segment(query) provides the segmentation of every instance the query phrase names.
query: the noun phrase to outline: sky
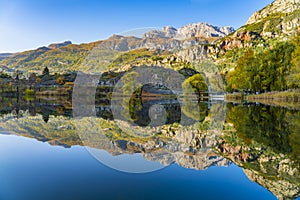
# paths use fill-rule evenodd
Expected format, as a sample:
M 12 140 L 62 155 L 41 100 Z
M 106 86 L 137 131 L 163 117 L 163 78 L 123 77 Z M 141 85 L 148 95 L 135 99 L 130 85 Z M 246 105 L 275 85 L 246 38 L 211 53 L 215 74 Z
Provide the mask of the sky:
M 274 0 L 253 0 L 249 1 L 237 0 L 130 0 L 29 0 L 0 0 L 0 53 L 9 52 L 18 52 L 31 49 L 35 49 L 42 46 L 47 46 L 52 43 L 61 42 L 68 40 L 74 43 L 85 43 L 105 39 L 112 35 L 135 29 L 152 27 L 159 28 L 169 25 L 173 26 L 177 28 L 186 24 L 201 22 L 206 22 L 213 25 L 220 26 L 231 26 L 238 28 L 246 23 L 247 19 L 256 11 L 261 9 Z

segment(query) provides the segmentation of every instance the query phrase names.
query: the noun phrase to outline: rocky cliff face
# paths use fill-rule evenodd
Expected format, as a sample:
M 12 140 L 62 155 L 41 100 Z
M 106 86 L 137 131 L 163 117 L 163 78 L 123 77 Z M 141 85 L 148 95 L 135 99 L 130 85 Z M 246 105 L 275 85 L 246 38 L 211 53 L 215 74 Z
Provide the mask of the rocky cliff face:
M 256 23 L 272 14 L 277 13 L 291 13 L 300 8 L 300 0 L 275 0 L 274 2 L 263 9 L 254 13 L 248 20 L 247 23 L 248 24 Z
M 182 40 L 193 37 L 201 37 L 205 38 L 216 37 L 223 37 L 229 34 L 235 30 L 231 27 L 219 27 L 213 26 L 209 24 L 205 23 L 196 23 L 194 24 L 189 24 L 182 27 L 178 29 L 177 33 L 175 37 L 177 39 Z
M 0 126 L 18 135 L 36 139 L 54 145 L 69 147 L 73 145 L 85 145 L 93 148 L 102 149 L 113 155 L 140 153 L 146 160 L 158 162 L 164 165 L 168 165 L 175 163 L 185 168 L 200 170 L 206 169 L 212 166 L 227 166 L 232 162 L 239 166 L 243 167 L 245 173 L 251 180 L 256 182 L 266 188 L 280 199 L 293 199 L 300 196 L 300 172 L 299 163 L 289 157 L 289 154 L 276 152 L 262 144 L 257 142 L 245 143 L 243 139 L 237 136 L 235 126 L 227 121 L 223 130 L 225 114 L 223 105 L 213 104 L 208 115 L 203 122 L 196 122 L 195 124 L 184 126 L 172 124 L 154 127 L 137 127 L 133 130 L 151 136 L 146 139 L 142 137 L 136 137 L 131 133 L 132 129 L 126 129 L 130 132 L 120 132 L 120 127 L 125 128 L 129 126 L 129 122 L 116 120 L 112 122 L 103 119 L 91 117 L 86 117 L 74 120 L 68 117 L 58 116 L 50 116 L 48 122 L 44 123 L 42 115 L 30 116 L 28 111 L 24 112 L 20 111 L 21 118 L 16 119 L 10 114 L 0 117 Z M 84 133 L 79 138 L 78 133 Z M 89 129 L 93 126 L 93 130 Z
M 254 13 L 248 20 L 247 25 L 262 23 L 262 27 L 261 36 L 264 38 L 277 37 L 283 34 L 291 34 L 299 28 L 300 23 L 300 19 L 299 15 L 300 11 L 300 0 L 277 0 L 260 11 Z
M 218 148 L 222 155 L 230 160 L 232 160 L 235 164 L 244 168 L 244 171 L 248 178 L 254 182 L 256 182 L 271 192 L 279 199 L 294 199 L 300 197 L 300 167 L 298 161 L 290 158 L 289 154 L 275 152 L 269 148 L 259 143 L 252 141 L 250 145 L 243 142 L 239 139 L 235 139 L 233 137 L 229 140 L 219 140 L 220 142 Z M 235 132 L 234 125 L 230 124 L 227 124 L 228 130 Z M 227 135 L 225 138 L 229 136 Z
M 177 33 L 177 29 L 171 26 L 166 26 L 165 28 L 164 26 L 162 30 L 156 30 L 150 31 L 144 34 L 143 38 L 145 39 L 148 38 L 171 38 L 175 37 L 176 33 Z
M 256 39 L 260 38 L 260 35 L 258 33 L 249 31 L 237 31 L 232 35 L 226 38 L 219 43 L 219 48 L 225 50 L 231 50 L 237 48 L 243 48 L 252 47 L 253 45 L 252 41 L 256 40 Z
M 71 70 L 77 70 L 81 67 L 81 63 L 78 60 L 82 61 L 86 59 L 96 59 L 97 66 L 108 65 L 119 55 L 128 51 L 145 48 L 151 51 L 157 50 L 175 56 L 174 53 L 177 52 L 180 57 L 179 60 L 190 61 L 196 61 L 207 57 L 208 49 L 205 45 L 211 44 L 222 37 L 234 31 L 233 27 L 219 27 L 210 25 L 206 23 L 196 23 L 184 26 L 178 29 L 170 26 L 166 26 L 161 30 L 155 30 L 147 32 L 142 38 L 131 36 L 113 35 L 107 39 L 86 44 L 72 45 L 70 41 L 59 43 L 51 44 L 47 47 L 43 47 L 35 50 L 18 53 L 9 57 L 0 57 L 0 66 L 4 69 L 13 69 L 18 68 L 19 71 L 23 71 L 40 73 L 46 65 L 51 67 L 50 71 L 54 73 L 56 72 L 60 73 Z M 102 63 L 97 60 L 96 56 L 101 57 Z M 84 67 L 81 71 L 90 70 L 88 67 Z M 85 56 L 87 55 L 92 55 L 89 57 Z
M 114 35 L 107 40 L 101 41 L 100 47 L 104 47 L 106 49 L 121 51 L 125 51 L 132 50 L 140 48 L 146 48 L 152 50 L 160 49 L 160 50 L 173 52 L 204 44 L 208 44 L 235 31 L 233 28 L 228 26 L 224 27 L 219 27 L 210 25 L 206 23 L 196 23 L 194 24 L 190 24 L 177 29 L 171 26 L 167 26 L 160 30 L 153 30 L 148 32 L 144 34 L 143 38 L 129 37 L 118 35 Z M 202 48 L 197 53 L 196 57 L 203 52 Z M 191 51 L 186 52 L 191 55 Z M 206 57 L 206 52 L 202 56 Z M 191 56 L 189 56 L 188 60 L 191 60 Z M 197 49 L 197 48 L 193 50 L 194 53 Z
M 219 27 L 200 22 L 186 25 L 177 29 L 171 26 L 167 26 L 159 30 L 153 30 L 148 32 L 141 38 L 126 36 L 114 35 L 106 40 L 98 41 L 93 43 L 67 46 L 68 42 L 50 45 L 43 52 L 36 50 L 25 53 L 21 53 L 11 57 L 2 59 L 0 65 L 10 68 L 20 67 L 19 70 L 38 69 L 50 63 L 53 69 L 61 69 L 68 68 L 68 70 L 77 70 L 79 66 L 78 60 L 84 60 L 83 55 L 88 55 L 90 50 L 96 47 L 101 50 L 104 50 L 103 56 L 103 60 L 110 62 L 124 52 L 142 48 L 148 49 L 152 51 L 157 50 L 167 52 L 171 55 L 179 60 L 190 62 L 196 62 L 211 58 L 215 59 L 216 63 L 220 64 L 223 60 L 218 60 L 219 55 L 229 50 L 260 46 L 267 47 L 271 45 L 270 40 L 277 41 L 286 40 L 298 30 L 300 26 L 300 0 L 275 0 L 272 4 L 253 14 L 249 19 L 246 25 L 235 31 L 231 26 Z M 64 54 L 59 62 L 53 59 L 58 54 Z M 163 65 L 169 61 L 169 58 L 163 61 L 157 61 Z M 112 51 L 109 59 L 104 56 L 108 55 L 106 51 Z M 233 60 L 224 60 L 229 63 L 233 63 Z M 71 63 L 67 65 L 61 65 L 61 63 Z M 58 52 L 62 47 L 64 51 Z M 50 57 L 53 61 L 49 63 Z M 111 55 L 116 52 L 116 55 Z M 126 69 L 129 67 L 122 67 Z
M 234 31 L 234 28 L 229 26 L 221 27 L 214 26 L 207 23 L 198 22 L 200 23 L 189 24 L 179 28 L 178 30 L 173 27 L 169 26 L 164 27 L 162 30 L 157 30 L 151 31 L 145 34 L 143 38 L 171 38 L 179 40 L 186 40 L 190 38 L 196 37 L 201 38 L 222 37 L 226 36 Z
M 201 46 L 197 46 L 195 47 L 190 48 L 183 50 L 182 50 L 176 53 L 177 56 L 184 59 L 188 61 L 193 61 L 202 59 L 206 59 L 207 52 L 206 48 L 205 48 Z
M 280 41 L 281 40 L 285 40 L 295 33 L 296 33 L 300 26 L 300 0 L 276 0 L 271 4 L 267 6 L 261 10 L 254 13 L 248 20 L 246 25 L 237 30 L 234 34 L 226 37 L 220 41 L 219 47 L 224 50 L 230 50 L 236 48 L 244 48 L 251 47 L 257 45 L 264 46 L 268 46 L 267 40 L 271 39 Z
M 46 141 L 51 144 L 67 147 L 74 145 L 83 145 L 98 149 L 102 149 L 113 155 L 141 153 L 145 159 L 152 161 L 159 162 L 164 165 L 168 165 L 175 163 L 184 167 L 198 170 L 202 169 L 206 169 L 211 166 L 226 166 L 230 164 L 228 160 L 218 155 L 214 152 L 214 148 L 218 143 L 218 139 L 221 133 L 214 128 L 201 131 L 197 127 L 201 126 L 201 122 L 186 126 L 176 125 L 168 125 L 153 127 L 135 127 L 135 130 L 129 129 L 116 138 L 111 138 L 111 136 L 116 135 L 120 132 L 120 127 L 130 127 L 130 123 L 125 121 L 118 120 L 114 121 L 109 121 L 99 118 L 89 117 L 78 119 L 71 119 L 67 117 L 60 116 L 56 117 L 50 116 L 48 122 L 44 123 L 42 115 L 32 116 L 25 112 L 21 112 L 23 117 L 16 120 L 9 115 L 0 117 L 0 125 L 7 130 L 14 132 L 14 134 L 36 139 L 40 141 Z M 222 111 L 213 113 L 211 118 L 207 118 L 205 122 L 223 123 L 223 120 L 217 121 L 223 115 Z M 144 138 L 137 135 L 135 131 L 140 132 L 151 137 Z M 213 104 L 212 110 L 216 110 L 220 105 Z M 78 133 L 84 133 L 79 138 Z M 124 138 L 119 136 L 126 134 Z M 94 127 L 92 130 L 87 127 Z
M 262 186 L 267 189 L 275 195 L 279 200 L 290 199 L 296 199 L 300 194 L 300 187 L 295 184 L 289 182 L 289 181 L 282 179 L 284 180 L 275 180 L 269 179 L 252 170 L 244 169 L 244 171 L 247 176 L 251 181 L 256 182 Z
M 182 27 L 177 30 L 173 27 L 169 26 L 164 27 L 162 30 L 153 30 L 148 32 L 144 34 L 143 38 L 129 37 L 118 35 L 114 35 L 108 39 L 100 42 L 100 48 L 106 49 L 114 51 L 128 51 L 141 48 L 145 48 L 151 50 L 156 50 L 167 51 L 172 53 L 176 53 L 173 55 L 180 60 L 191 62 L 208 59 L 207 55 L 216 51 L 209 45 L 217 40 L 233 32 L 234 30 L 233 28 L 228 26 L 224 27 L 219 27 L 210 25 L 206 23 L 197 23 L 193 24 L 190 24 Z M 133 64 L 138 65 L 138 62 Z

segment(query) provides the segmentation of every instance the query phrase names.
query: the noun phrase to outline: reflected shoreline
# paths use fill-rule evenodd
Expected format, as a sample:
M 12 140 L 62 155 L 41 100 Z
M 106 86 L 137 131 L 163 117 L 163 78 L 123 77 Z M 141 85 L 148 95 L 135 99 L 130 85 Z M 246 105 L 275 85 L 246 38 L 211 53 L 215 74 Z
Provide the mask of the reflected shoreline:
M 233 163 L 242 168 L 249 179 L 261 185 L 270 191 L 280 199 L 287 198 L 296 198 L 300 196 L 300 191 L 299 187 L 300 177 L 299 157 L 300 153 L 299 137 L 300 123 L 300 112 L 296 110 L 253 103 L 245 103 L 199 102 L 198 104 L 201 111 L 196 117 L 192 109 L 184 108 L 174 100 L 166 99 L 132 99 L 132 105 L 129 116 L 120 114 L 121 118 L 114 118 L 111 109 L 110 101 L 106 99 L 97 99 L 95 106 L 96 116 L 89 115 L 74 119 L 72 111 L 72 103 L 62 99 L 47 100 L 43 99 L 26 101 L 22 99 L 2 98 L 0 109 L 1 113 L 1 127 L 6 130 L 17 135 L 36 139 L 43 142 L 68 148 L 77 145 L 106 150 L 111 156 L 141 154 L 144 159 L 150 162 L 158 162 L 164 166 L 176 163 L 184 168 L 199 170 L 203 170 L 213 166 L 227 166 Z M 147 114 L 153 105 L 161 105 L 166 111 L 167 123 L 149 125 Z M 159 122 L 161 111 L 159 107 L 153 111 Z M 120 105 L 119 112 L 123 113 L 122 102 L 114 105 Z M 91 140 L 88 135 L 97 133 Z M 123 127 L 132 127 L 129 131 Z M 86 133 L 86 136 L 78 135 L 80 133 Z M 138 135 L 142 132 L 146 135 Z

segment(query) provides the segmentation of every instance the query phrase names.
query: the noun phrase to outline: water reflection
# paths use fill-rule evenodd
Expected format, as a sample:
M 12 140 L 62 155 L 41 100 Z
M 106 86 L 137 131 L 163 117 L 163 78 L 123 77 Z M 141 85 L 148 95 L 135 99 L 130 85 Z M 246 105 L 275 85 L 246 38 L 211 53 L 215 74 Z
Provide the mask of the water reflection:
M 113 156 L 132 155 L 140 155 L 142 159 L 164 166 L 175 163 L 185 168 L 196 169 L 206 169 L 212 166 L 228 166 L 232 162 L 242 168 L 249 179 L 256 182 L 270 191 L 279 198 L 296 198 L 300 196 L 300 160 L 299 156 L 300 150 L 300 112 L 296 110 L 257 104 L 225 104 L 221 102 L 199 102 L 199 107 L 201 111 L 196 118 L 191 109 L 183 109 L 176 99 L 131 98 L 132 105 L 130 111 L 130 118 L 113 119 L 110 102 L 104 99 L 96 101 L 96 110 L 97 116 L 84 117 L 79 119 L 72 119 L 73 116 L 71 102 L 64 99 L 45 100 L 41 99 L 21 100 L 2 98 L 0 109 L 1 115 L 1 126 L 14 134 L 36 139 L 50 144 L 66 147 L 77 145 L 87 145 L 96 152 L 104 150 Z M 149 114 L 153 105 L 161 105 L 165 111 L 166 123 L 149 126 Z M 148 134 L 149 137 L 141 137 L 120 129 L 120 123 L 125 127 L 129 126 L 133 120 L 135 124 L 135 130 Z M 78 136 L 78 131 L 88 133 L 85 139 Z M 153 109 L 154 114 L 161 114 L 160 106 Z M 98 131 L 102 132 L 89 141 L 89 137 Z M 187 123 L 179 123 L 183 117 Z
M 279 107 L 265 106 L 261 105 L 235 106 L 228 104 L 226 133 L 223 137 L 223 143 L 219 145 L 219 149 L 223 156 L 228 158 L 240 166 L 244 168 L 245 174 L 252 180 L 263 186 L 269 190 L 280 199 L 293 198 L 299 197 L 300 193 L 299 182 L 300 184 L 300 161 L 299 152 L 300 142 L 299 138 L 300 122 L 300 112 L 295 110 L 290 110 Z

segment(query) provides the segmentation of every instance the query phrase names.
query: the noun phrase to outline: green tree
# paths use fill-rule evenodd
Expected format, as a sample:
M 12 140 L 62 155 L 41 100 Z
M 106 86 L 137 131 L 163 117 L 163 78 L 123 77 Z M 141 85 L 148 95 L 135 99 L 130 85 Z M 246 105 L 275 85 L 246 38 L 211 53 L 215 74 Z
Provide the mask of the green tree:
M 253 68 L 251 67 L 257 62 L 254 62 L 255 58 L 254 51 L 250 50 L 251 51 L 247 51 L 242 57 L 241 56 L 237 62 L 237 65 L 234 70 L 228 73 L 227 78 L 227 83 L 228 83 L 227 87 L 227 91 L 231 92 L 234 90 L 253 89 L 251 84 L 251 80 L 256 73 L 254 70 L 257 67 Z
M 300 32 L 294 37 L 293 41 L 292 41 L 295 47 L 295 49 L 291 57 L 292 57 L 291 64 L 292 64 L 291 68 L 289 72 L 289 76 L 285 79 L 287 79 L 287 84 L 289 88 L 299 88 L 300 86 Z
M 137 72 L 133 71 L 127 73 L 122 77 L 122 81 L 123 85 L 122 88 L 122 92 L 124 96 L 122 103 L 122 106 L 123 110 L 122 114 L 124 118 L 130 121 L 132 121 L 137 120 L 134 118 L 133 120 L 132 117 L 133 117 L 132 112 L 134 106 L 140 106 L 140 104 L 138 102 L 134 101 L 130 101 L 131 98 L 126 98 L 126 96 L 131 96 L 136 94 L 136 95 L 140 93 L 142 86 L 141 84 L 137 83 L 137 78 L 139 75 Z M 136 107 L 136 109 L 141 109 L 141 107 Z M 131 108 L 131 112 L 130 110 Z
M 227 91 L 251 89 L 253 91 L 261 91 L 286 90 L 288 87 L 287 83 L 286 78 L 289 74 L 292 65 L 291 62 L 292 57 L 291 55 L 294 50 L 294 45 L 289 42 L 282 42 L 274 45 L 274 48 L 268 49 L 261 53 L 256 53 L 252 50 L 245 53 L 244 56 L 240 57 L 234 70 L 228 73 L 227 78 Z
M 207 113 L 208 107 L 207 109 L 207 104 L 199 102 L 194 101 L 191 97 L 192 94 L 196 94 L 199 99 L 203 94 L 207 94 L 208 88 L 204 77 L 200 74 L 196 74 L 188 78 L 182 83 L 182 87 L 184 91 L 183 107 L 182 110 L 185 115 L 192 119 L 199 121 L 203 121 Z
M 204 93 L 207 93 L 208 89 L 208 87 L 204 78 L 201 74 L 196 74 L 186 79 L 182 84 L 182 88 L 183 88 L 185 93 L 188 93 L 192 92 L 187 90 L 191 87 L 189 86 L 191 86 L 194 92 L 199 96 Z

